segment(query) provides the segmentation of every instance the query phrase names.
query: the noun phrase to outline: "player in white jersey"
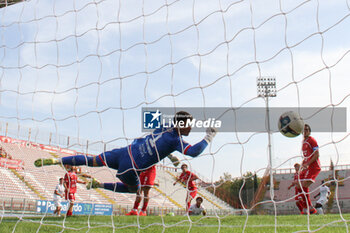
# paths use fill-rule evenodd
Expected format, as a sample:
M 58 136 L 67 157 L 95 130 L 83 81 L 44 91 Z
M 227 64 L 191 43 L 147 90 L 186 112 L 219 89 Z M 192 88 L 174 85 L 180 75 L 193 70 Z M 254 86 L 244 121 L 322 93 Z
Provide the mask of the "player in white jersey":
M 203 201 L 203 198 L 201 197 L 197 197 L 196 199 L 196 203 L 190 206 L 189 211 L 189 215 L 198 215 L 203 214 L 205 217 L 206 213 L 206 212 L 203 206 L 201 205 Z
M 65 188 L 63 184 L 63 178 L 60 178 L 59 181 L 59 185 L 58 183 L 55 189 L 53 197 L 54 203 L 56 207 L 56 211 L 55 209 L 54 214 L 58 214 L 56 215 L 60 216 L 62 206 L 61 202 L 65 192 Z
M 316 208 L 318 213 L 320 214 L 324 214 L 323 210 L 323 206 L 328 202 L 328 199 L 331 193 L 330 190 L 326 184 L 324 184 L 324 180 L 322 180 L 322 186 L 320 187 L 320 191 L 316 196 L 315 194 L 314 198 L 317 198 L 317 196 L 320 196 L 316 203 L 315 209 Z

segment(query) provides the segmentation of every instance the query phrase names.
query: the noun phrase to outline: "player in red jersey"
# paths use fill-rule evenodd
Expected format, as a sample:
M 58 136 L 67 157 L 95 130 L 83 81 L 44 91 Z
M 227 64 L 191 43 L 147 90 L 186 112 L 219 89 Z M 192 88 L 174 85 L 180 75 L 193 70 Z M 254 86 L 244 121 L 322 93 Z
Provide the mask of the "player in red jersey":
M 133 209 L 128 213 L 125 215 L 135 215 L 146 216 L 147 214 L 146 212 L 149 201 L 149 192 L 153 185 L 154 186 L 158 186 L 160 185 L 154 182 L 156 177 L 156 166 L 154 165 L 141 173 L 139 178 L 140 178 L 141 189 L 138 190 L 137 193 L 136 199 L 134 203 Z M 138 208 L 140 203 L 142 200 L 142 191 L 144 195 L 143 202 L 143 206 L 140 212 L 138 212 Z
M 65 165 L 67 172 L 64 177 L 65 197 L 65 199 L 69 201 L 69 206 L 66 217 L 71 216 L 72 216 L 74 203 L 75 201 L 75 194 L 77 190 L 77 183 L 81 183 L 83 184 L 87 183 L 79 180 L 78 181 L 77 175 L 75 171 L 75 167 L 70 165 Z
M 199 178 L 193 173 L 188 170 L 188 166 L 185 164 L 184 164 L 181 166 L 182 172 L 180 175 L 176 180 L 173 185 L 176 185 L 177 182 L 181 182 L 187 187 L 186 206 L 186 212 L 190 208 L 192 199 L 194 199 L 197 194 L 197 188 L 195 183 L 194 181 Z
M 310 210 L 310 214 L 314 214 L 318 212 L 316 210 L 312 205 L 310 198 L 309 190 L 309 186 L 314 183 L 316 178 L 320 172 L 321 168 L 319 158 L 319 148 L 317 143 L 315 139 L 310 136 L 311 132 L 311 127 L 307 124 L 305 124 L 304 129 L 304 139 L 303 143 L 302 148 L 304 159 L 302 163 L 302 169 L 300 174 L 301 188 L 303 192 L 302 197 L 304 202 L 303 207 Z
M 288 188 L 289 191 L 294 185 L 295 187 L 295 195 L 296 205 L 300 211 L 301 214 L 304 214 L 303 208 L 304 210 L 304 204 L 305 206 L 302 196 L 302 191 L 300 188 L 300 178 L 299 180 L 300 172 L 300 165 L 299 163 L 295 163 L 294 166 L 295 170 L 294 179 L 292 183 Z

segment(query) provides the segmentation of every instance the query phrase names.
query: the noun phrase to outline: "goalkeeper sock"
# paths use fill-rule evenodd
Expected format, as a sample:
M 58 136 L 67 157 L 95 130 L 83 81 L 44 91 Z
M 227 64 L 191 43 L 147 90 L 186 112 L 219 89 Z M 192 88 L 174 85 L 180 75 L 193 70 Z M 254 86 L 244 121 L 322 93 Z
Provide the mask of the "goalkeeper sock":
M 125 184 L 118 182 L 120 183 L 104 183 L 104 189 L 106 189 L 116 192 L 120 192 L 125 193 L 129 192 L 127 186 Z
M 61 160 L 64 165 L 69 164 L 67 165 L 77 166 L 82 165 L 93 166 L 93 157 L 91 156 L 79 155 L 75 155 L 77 156 L 70 156 L 61 158 Z
M 106 189 L 116 192 L 125 193 L 136 193 L 139 187 L 140 186 L 129 186 L 123 183 L 119 182 L 115 183 L 105 183 L 103 184 L 103 188 Z

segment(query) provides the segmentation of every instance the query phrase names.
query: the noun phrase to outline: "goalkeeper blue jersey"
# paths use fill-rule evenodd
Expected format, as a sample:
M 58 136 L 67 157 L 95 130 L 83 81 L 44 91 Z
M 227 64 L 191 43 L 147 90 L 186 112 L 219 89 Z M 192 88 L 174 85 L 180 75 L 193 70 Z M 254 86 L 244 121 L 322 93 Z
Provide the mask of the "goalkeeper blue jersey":
M 157 163 L 166 157 L 171 153 L 175 151 L 194 157 L 198 156 L 205 149 L 208 144 L 204 139 L 198 143 L 192 146 L 188 143 L 184 141 L 175 128 L 165 128 L 156 129 L 152 134 L 142 138 L 135 139 L 129 147 L 130 154 L 135 163 L 138 168 L 143 169 L 151 166 Z
M 190 156 L 195 157 L 202 153 L 208 144 L 204 139 L 196 144 L 192 146 L 183 140 L 181 135 L 178 134 L 177 129 L 173 128 L 161 128 L 155 130 L 153 133 L 143 138 L 135 139 L 132 144 L 126 147 L 114 149 L 109 151 L 104 152 L 95 157 L 97 166 L 106 166 L 118 170 L 116 176 L 123 182 L 111 183 L 105 183 L 103 188 L 118 192 L 136 192 L 140 186 L 139 177 L 139 173 L 159 162 L 171 153 L 177 151 Z M 62 157 L 62 163 L 77 166 L 83 165 L 94 166 L 94 157 L 92 156 L 81 155 Z

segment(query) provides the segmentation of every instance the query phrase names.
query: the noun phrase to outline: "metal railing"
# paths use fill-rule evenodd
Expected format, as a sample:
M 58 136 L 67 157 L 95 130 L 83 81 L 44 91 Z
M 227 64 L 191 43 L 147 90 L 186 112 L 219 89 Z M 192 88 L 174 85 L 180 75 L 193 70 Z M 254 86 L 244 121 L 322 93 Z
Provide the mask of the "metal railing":
M 276 169 L 274 172 L 274 174 L 293 174 L 295 173 L 295 169 L 293 168 L 284 168 L 280 169 Z M 334 165 L 334 170 L 350 170 L 350 164 L 345 164 L 347 165 Z M 321 171 L 327 171 L 331 170 L 331 166 L 321 166 Z

